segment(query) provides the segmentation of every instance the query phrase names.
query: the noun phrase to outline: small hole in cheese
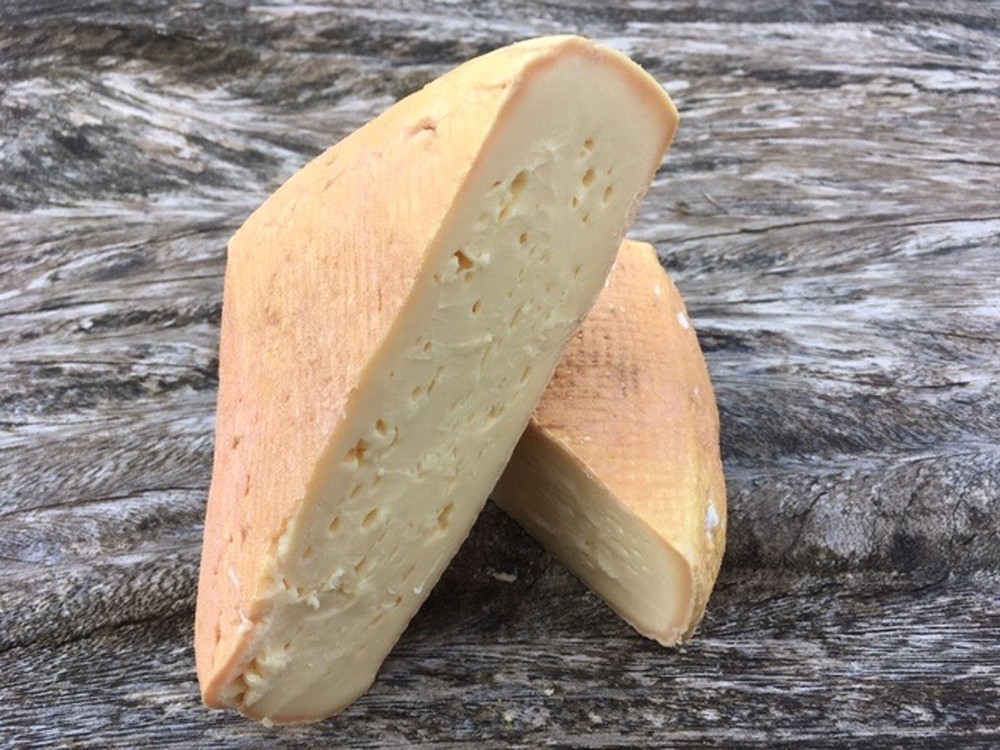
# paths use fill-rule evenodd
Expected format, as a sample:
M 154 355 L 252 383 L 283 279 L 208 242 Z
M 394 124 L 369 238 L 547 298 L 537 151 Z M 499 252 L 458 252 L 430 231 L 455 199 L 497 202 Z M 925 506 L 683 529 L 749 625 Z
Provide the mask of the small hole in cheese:
M 462 271 L 472 268 L 475 263 L 461 250 L 455 252 L 454 256 L 457 262 L 459 270 Z
M 603 190 L 602 200 L 602 204 L 606 206 L 611 200 L 613 196 L 614 192 L 613 186 L 609 185 Z
M 382 419 L 380 418 L 375 421 L 375 429 L 378 434 L 384 436 L 388 433 L 388 424 Z
M 433 345 L 431 341 L 426 341 L 423 346 L 423 352 L 425 353 L 429 353 L 432 351 Z
M 596 147 L 596 142 L 594 138 L 589 138 L 585 140 L 583 145 L 585 150 L 591 151 Z
M 329 529 L 330 533 L 336 533 L 340 529 L 341 523 L 339 516 L 335 516 L 329 523 Z
M 531 375 L 532 371 L 532 367 L 530 366 L 526 366 L 522 373 L 520 380 L 522 384 L 526 382 Z
M 359 439 L 355 446 L 348 451 L 345 457 L 345 461 L 360 464 L 364 462 L 365 455 L 368 447 L 366 442 L 362 439 Z
M 514 201 L 519 200 L 527 184 L 528 174 L 526 170 L 522 170 L 513 178 L 511 185 L 511 190 Z
M 576 196 L 574 196 L 571 201 L 571 208 L 574 209 L 578 208 L 580 204 L 580 199 Z
M 506 221 L 510 214 L 514 212 L 521 200 L 527 184 L 528 178 L 528 172 L 522 169 L 513 179 L 510 186 L 510 197 L 507 203 L 502 206 L 498 219 L 502 223 Z
M 444 370 L 444 366 L 439 366 L 436 371 L 432 379 L 427 387 L 427 394 L 430 395 L 433 391 L 437 385 L 442 375 Z
M 594 182 L 596 178 L 595 170 L 591 169 L 588 169 L 583 176 L 582 181 L 582 185 L 588 189 Z
M 365 516 L 362 522 L 362 528 L 369 529 L 377 522 L 379 514 L 379 508 L 372 508 Z
M 411 394 L 411 401 L 417 401 L 423 396 L 424 392 L 424 386 L 417 386 L 412 389 Z
M 473 314 L 477 314 L 480 311 L 481 307 L 481 300 L 477 300 L 473 305 L 471 309 Z
M 368 568 L 370 564 L 369 557 L 365 556 L 354 566 L 355 572 L 359 574 L 363 574 Z
M 447 529 L 450 525 L 451 518 L 454 508 L 454 504 L 450 502 L 442 508 L 438 515 L 437 522 L 439 529 Z
M 522 232 L 519 237 L 519 244 L 523 246 L 527 243 L 528 239 L 528 233 L 526 232 Z

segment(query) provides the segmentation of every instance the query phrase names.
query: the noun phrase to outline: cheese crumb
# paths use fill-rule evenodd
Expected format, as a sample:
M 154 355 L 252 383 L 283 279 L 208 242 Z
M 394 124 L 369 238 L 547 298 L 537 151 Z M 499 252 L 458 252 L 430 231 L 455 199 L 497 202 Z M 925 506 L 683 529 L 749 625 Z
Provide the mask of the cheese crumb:
M 657 296 L 661 296 L 662 292 L 662 287 L 658 284 L 654 286 L 653 290 L 655 295 Z
M 687 330 L 691 328 L 689 320 L 684 312 L 678 312 L 677 317 L 678 321 L 680 325 L 683 329 Z

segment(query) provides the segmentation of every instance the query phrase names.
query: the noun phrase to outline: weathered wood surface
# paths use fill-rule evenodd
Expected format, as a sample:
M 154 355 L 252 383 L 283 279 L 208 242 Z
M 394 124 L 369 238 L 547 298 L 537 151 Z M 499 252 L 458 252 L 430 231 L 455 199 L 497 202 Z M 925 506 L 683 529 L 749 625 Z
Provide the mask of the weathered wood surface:
M 366 4 L 137 3 L 132 9 L 86 4 L 6 0 L 0 9 L 0 744 L 7 747 L 509 746 L 666 747 L 999 747 L 1000 725 L 1000 11 L 995 3 L 656 3 Z M 679 651 L 666 651 L 640 640 L 492 506 L 400 644 L 371 693 L 340 717 L 313 727 L 275 730 L 199 707 L 190 640 L 201 520 L 210 468 L 224 241 L 251 209 L 308 158 L 413 89 L 467 57 L 527 35 L 581 32 L 631 53 L 665 84 L 683 113 L 682 129 L 632 234 L 656 243 L 689 303 L 717 385 L 731 502 L 730 544 L 720 584 L 698 637 Z

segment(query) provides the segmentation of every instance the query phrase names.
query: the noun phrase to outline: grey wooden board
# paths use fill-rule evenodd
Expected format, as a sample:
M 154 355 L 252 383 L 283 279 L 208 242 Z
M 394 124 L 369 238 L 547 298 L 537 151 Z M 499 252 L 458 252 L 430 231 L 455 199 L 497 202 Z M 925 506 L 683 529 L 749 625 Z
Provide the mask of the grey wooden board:
M 499 3 L 285 4 L 137 2 L 130 6 L 6 0 L 0 8 L 0 730 L 0 745 L 12 747 L 319 746 L 999 747 L 1000 729 L 1000 8 L 995 2 L 889 3 Z M 687 300 L 718 389 L 731 510 L 729 547 L 720 583 L 699 636 L 681 650 L 664 650 L 638 638 L 492 505 L 386 665 L 373 690 L 342 716 L 312 727 L 277 730 L 200 708 L 190 641 L 202 515 L 210 472 L 225 239 L 258 203 L 309 158 L 408 93 L 465 58 L 528 35 L 582 32 L 634 56 L 662 81 L 683 114 L 681 130 L 631 234 L 655 242 Z

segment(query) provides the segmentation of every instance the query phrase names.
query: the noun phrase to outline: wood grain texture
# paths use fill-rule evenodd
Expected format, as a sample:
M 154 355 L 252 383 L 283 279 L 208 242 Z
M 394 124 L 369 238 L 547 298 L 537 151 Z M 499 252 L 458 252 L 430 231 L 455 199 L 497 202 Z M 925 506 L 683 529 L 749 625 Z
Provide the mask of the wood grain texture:
M 1000 175 L 1000 14 L 995 3 L 676 2 L 441 4 L 136 2 L 126 9 L 103 4 L 9 0 L 0 9 L 0 687 L 0 745 L 7 747 L 507 746 L 670 747 L 1000 747 Z M 199 707 L 190 642 L 201 525 L 210 470 L 225 240 L 253 208 L 308 159 L 395 101 L 465 58 L 531 34 L 580 32 L 631 54 L 663 82 L 682 112 L 681 130 L 632 234 L 655 243 L 684 295 L 709 361 L 721 412 L 730 507 L 729 544 L 721 580 L 699 637 L 676 652 L 640 640 L 500 513 L 491 507 L 391 658 L 372 692 L 340 718 L 313 727 L 274 731 Z

